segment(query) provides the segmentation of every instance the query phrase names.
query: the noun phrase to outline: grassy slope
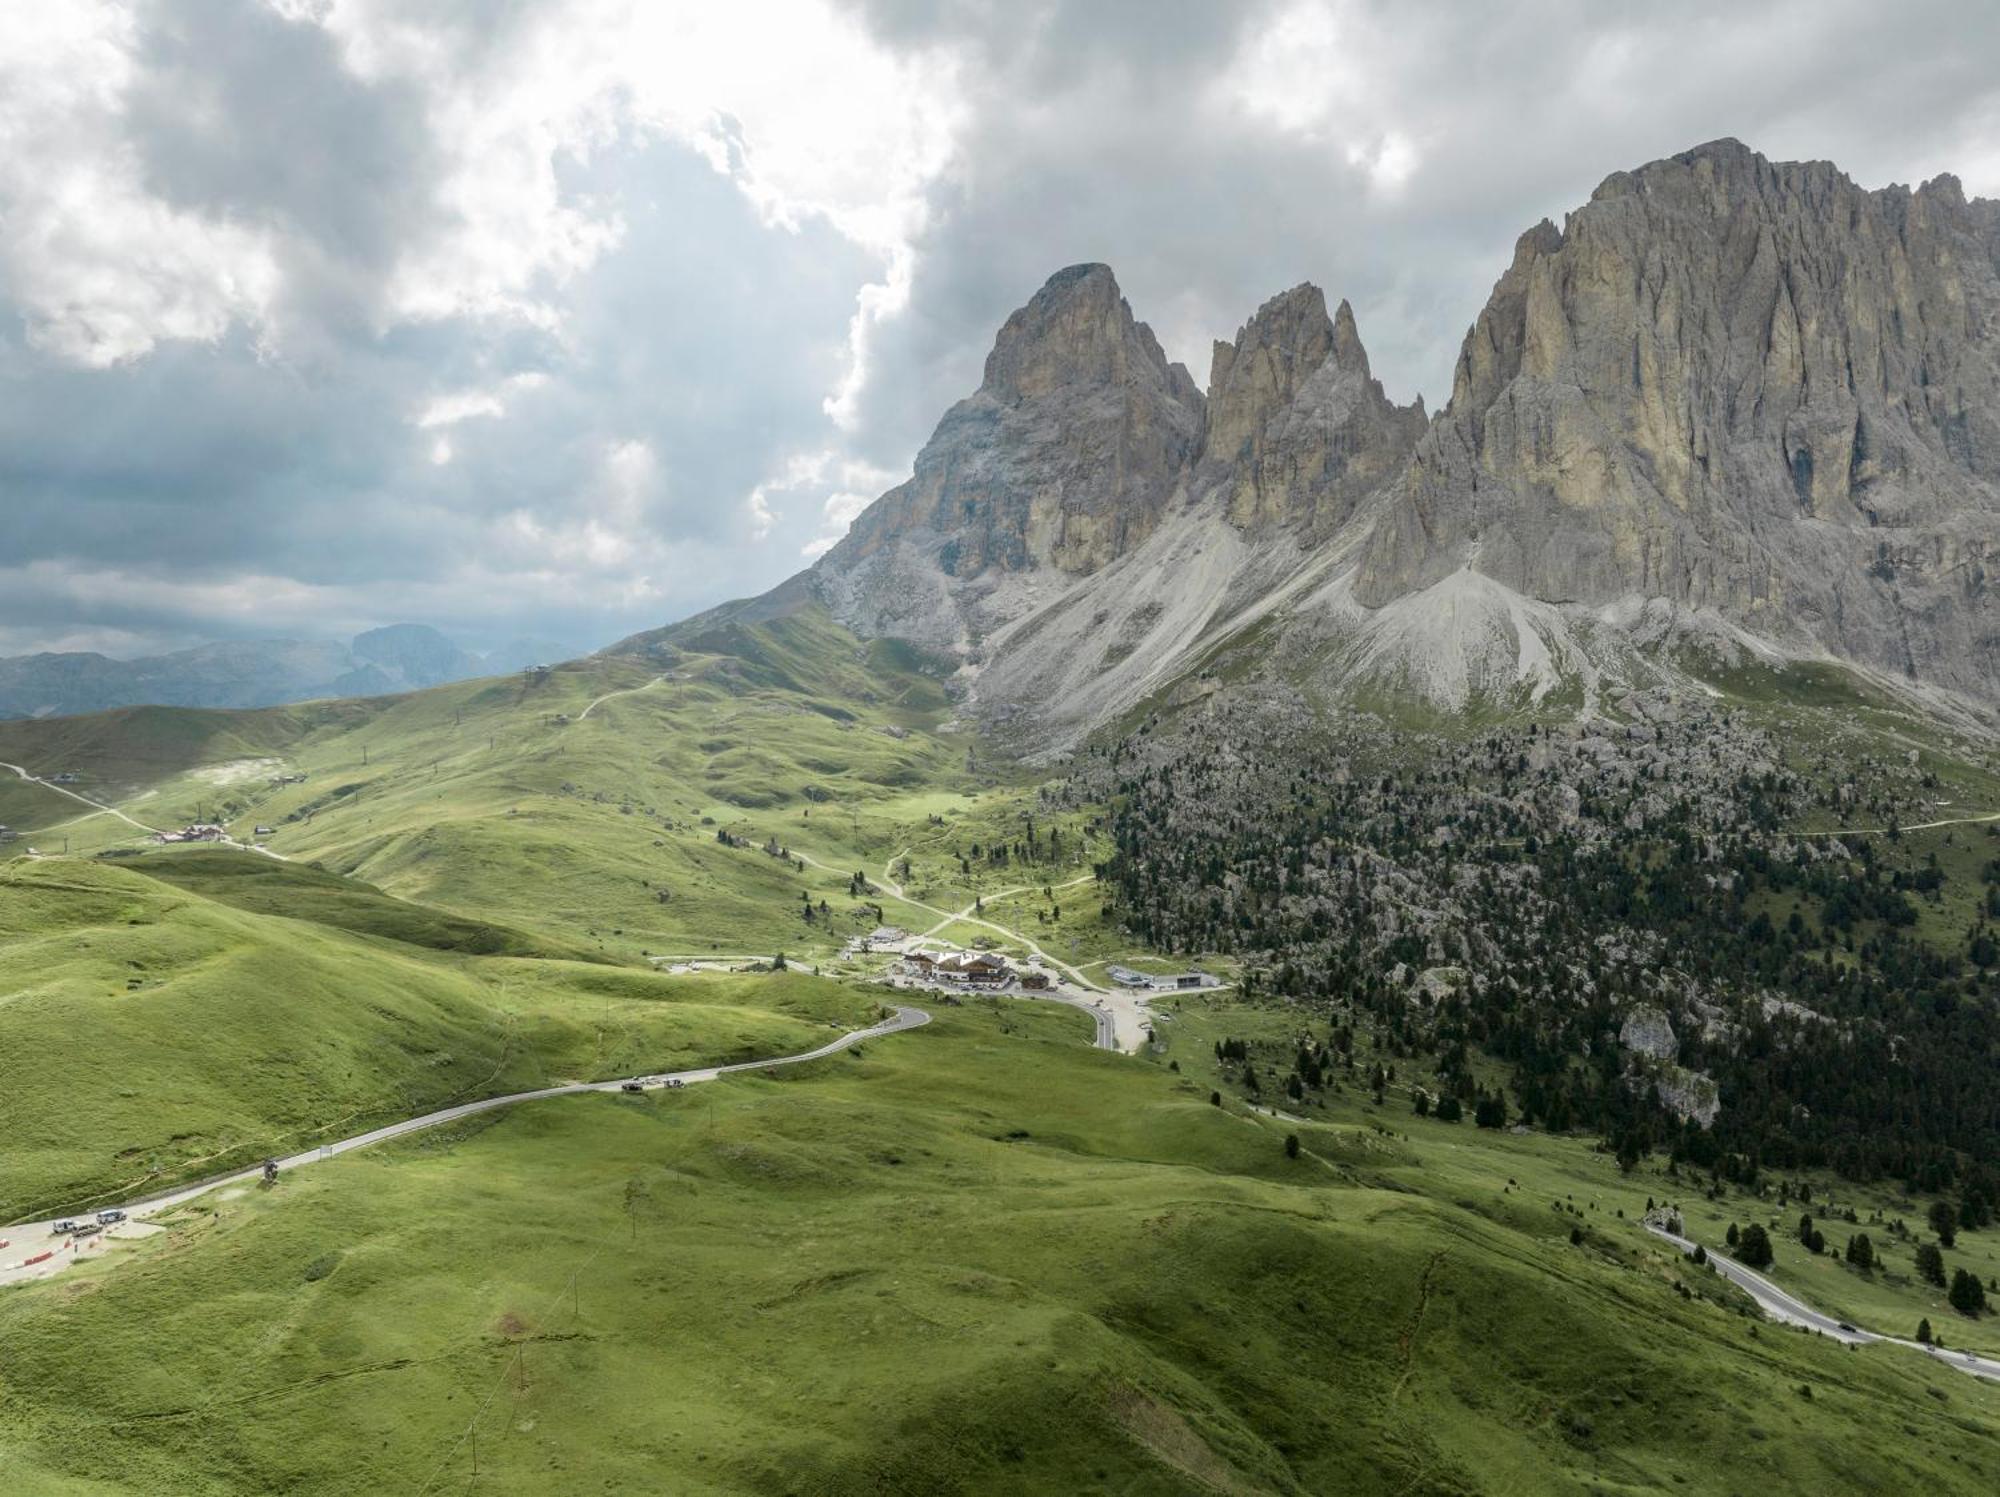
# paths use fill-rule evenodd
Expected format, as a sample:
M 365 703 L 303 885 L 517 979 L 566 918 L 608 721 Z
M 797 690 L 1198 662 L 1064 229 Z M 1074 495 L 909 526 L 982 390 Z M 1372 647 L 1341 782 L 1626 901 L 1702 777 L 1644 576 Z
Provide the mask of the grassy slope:
M 1567 1216 L 1462 1208 L 1443 1190 L 1409 1188 L 1420 1154 L 1361 1125 L 1313 1128 L 1306 1157 L 1286 1160 L 1280 1124 L 1211 1106 L 1185 1075 L 1085 1050 L 1075 1015 L 977 1002 L 930 1027 L 781 1079 L 747 1079 L 641 1102 L 604 1097 L 533 1106 L 462 1132 L 353 1157 L 186 1215 L 174 1231 L 128 1250 L 136 1259 L 0 1298 L 0 1338 L 10 1349 L 0 1455 L 36 1491 L 95 1474 L 106 1491 L 416 1490 L 434 1472 L 463 1487 L 476 1424 L 480 1491 L 866 1492 L 1073 1491 L 1455 1492 L 1992 1490 L 2000 1394 L 1909 1358 L 1853 1353 L 1758 1326 L 1722 1297 L 1679 1295 L 1680 1266 L 1629 1232 L 1570 1246 Z
M 1921 1280 L 1914 1271 L 1914 1244 L 1930 1234 L 1922 1222 L 1930 1201 L 1907 1199 L 1892 1182 L 1863 1187 L 1825 1173 L 1798 1177 L 1813 1192 L 1810 1203 L 1732 1191 L 1709 1200 L 1671 1171 L 1665 1158 L 1648 1159 L 1628 1174 L 1590 1138 L 1490 1131 L 1411 1116 L 1407 1075 L 1402 1075 L 1378 1109 L 1358 1081 L 1347 1084 L 1325 1109 L 1306 1109 L 1307 1122 L 1386 1129 L 1415 1145 L 1408 1164 L 1395 1172 L 1407 1183 L 1503 1218 L 1536 1218 L 1548 1211 L 1593 1230 L 1627 1231 L 1652 1201 L 1676 1203 L 1693 1239 L 1724 1249 L 1728 1225 L 1765 1224 L 1777 1255 L 1768 1275 L 1817 1307 L 1884 1333 L 1910 1337 L 1925 1317 L 1948 1346 L 2000 1355 L 2000 1317 L 1970 1321 L 1951 1311 L 1942 1291 Z M 1212 1053 L 1216 1040 L 1242 1038 L 1268 1047 L 1259 1067 L 1269 1082 L 1278 1054 L 1289 1055 L 1302 1028 L 1297 1012 L 1277 1003 L 1250 1003 L 1230 994 L 1216 998 L 1168 997 L 1155 1004 L 1162 1054 L 1203 1085 L 1233 1091 Z M 2000 1276 L 2000 1228 L 1960 1233 L 1956 1247 L 1946 1252 L 1947 1269 L 1964 1266 L 1986 1281 Z M 1867 1232 L 1881 1266 L 1866 1275 L 1840 1260 L 1849 1235 Z M 1796 1240 L 1800 1214 L 1812 1214 L 1832 1249 L 1815 1257 Z M 1900 1218 L 1913 1234 L 1900 1239 L 1889 1225 Z M 1275 1095 L 1266 1100 L 1287 1111 L 1295 1105 Z M 1487 1080 L 1497 1085 L 1505 1079 L 1497 1069 Z
M 1671 1290 L 1682 1271 L 1614 1213 L 1661 1179 L 1625 1179 L 1585 1145 L 1387 1119 L 1357 1097 L 1322 1123 L 1276 1125 L 1207 1108 L 1201 1024 L 1192 1004 L 1174 1041 L 1183 1079 L 1083 1051 L 1076 1016 L 976 1009 L 798 1080 L 742 1083 L 654 1103 L 559 1104 L 328 1168 L 203 1214 L 102 1284 L 77 1276 L 0 1301 L 0 1340 L 24 1348 L 17 1396 L 0 1408 L 0 1483 L 36 1490 L 115 1467 L 111 1488 L 257 1490 L 319 1475 L 319 1490 L 418 1483 L 491 1391 L 481 1476 L 505 1491 L 588 1484 L 632 1491 L 663 1470 L 676 1490 L 1584 1490 L 1726 1490 L 1753 1474 L 1769 1488 L 1987 1490 L 1993 1396 L 1961 1379 L 1780 1334 Z M 519 939 L 628 962 L 646 953 L 785 949 L 817 958 L 874 918 L 834 875 L 754 851 L 768 837 L 870 877 L 907 850 L 912 895 L 950 910 L 1006 887 L 1064 882 L 1104 854 L 1081 817 L 1066 819 L 1060 863 L 1027 869 L 959 858 L 1046 822 L 1032 788 L 968 762 L 924 662 L 859 644 L 811 616 L 678 636 L 656 665 L 608 660 L 353 708 L 191 716 L 163 758 L 115 715 L 0 734 L 0 757 L 143 794 L 129 809 L 162 826 L 219 806 L 240 836 L 271 823 L 274 848 L 378 885 L 246 889 L 195 864 L 162 873 L 213 897 L 163 923 L 192 945 L 181 1014 L 129 1043 L 149 1064 L 226 1000 L 260 1044 L 290 1021 L 268 993 L 219 983 L 283 927 L 282 984 L 331 949 L 342 1002 L 394 961 L 393 1000 L 437 1009 L 401 1031 L 386 1071 L 441 1083 L 418 1060 L 595 1076 L 651 1065 L 668 1036 L 692 1057 L 836 1013 L 853 1000 L 801 978 L 799 1020 L 765 986 L 688 993 L 627 967 L 456 955 L 355 933 L 390 917 L 433 947 L 494 922 Z M 111 917 L 35 967 L 111 1038 L 127 930 Z M 1087 885 L 1062 895 L 1062 935 L 1035 922 L 1032 895 L 993 904 L 1062 956 L 1125 954 Z M 309 773 L 303 786 L 217 782 L 215 763 L 268 756 Z M 296 1106 L 296 1088 L 265 1093 L 257 1053 L 196 1086 Z M 83 849 L 130 841 L 131 831 L 99 816 L 67 829 Z M 589 1307 L 568 1324 L 552 1303 L 578 1268 Z M 797 920 L 801 889 L 833 908 L 832 926 Z M 925 929 L 937 918 L 883 897 L 888 919 Z M 1296 1126 L 1309 1159 L 1285 1164 L 1276 1142 Z
M 125 864 L 133 871 L 222 904 L 253 913 L 284 916 L 436 950 L 470 954 L 587 958 L 586 950 L 554 938 L 451 914 L 390 896 L 364 882 L 335 875 L 315 865 L 280 862 L 259 854 L 223 848 L 192 847 L 163 850 Z
M 117 802 L 149 827 L 175 826 L 203 812 L 224 817 L 241 840 L 270 825 L 270 848 L 436 908 L 562 939 L 622 961 L 653 953 L 774 952 L 824 959 L 876 915 L 846 891 L 849 871 L 878 879 L 891 856 L 909 853 L 913 898 L 957 910 L 983 890 L 1071 879 L 1107 853 L 1079 815 L 1061 817 L 1065 846 L 1055 862 L 961 865 L 960 854 L 1022 837 L 1027 815 L 1047 834 L 1033 788 L 966 765 L 968 741 L 949 730 L 949 703 L 920 658 L 852 637 L 813 611 L 772 623 L 701 630 L 652 662 L 626 658 L 575 662 L 547 674 L 462 683 L 345 711 L 346 704 L 258 713 L 173 713 L 175 739 L 209 746 L 161 758 L 144 752 L 124 715 L 3 726 L 12 760 L 41 773 L 82 764 L 83 792 Z M 140 844 L 145 834 L 43 789 L 16 785 L 22 827 L 63 825 L 75 853 Z M 772 837 L 840 871 L 798 867 L 757 851 Z M 876 894 L 891 921 L 925 927 L 937 917 Z M 828 902 L 831 921 L 800 920 L 801 893 Z M 306 782 L 273 788 L 268 758 Z M 720 830 L 750 842 L 750 848 L 724 847 Z
M 471 925 L 378 897 L 322 889 L 301 907 L 331 910 L 334 926 L 235 907 L 121 867 L 73 861 L 16 862 L 0 870 L 0 1130 L 0 1220 L 71 1206 L 106 1192 L 125 1195 L 473 1096 L 577 1078 L 811 1048 L 829 1021 L 855 1022 L 869 1006 L 859 995 L 807 976 L 682 978 L 527 958 L 471 958 L 391 938 L 393 934 L 457 940 Z M 370 912 L 381 934 L 357 934 Z
M 831 988 L 804 1014 L 795 989 L 762 985 L 713 1002 L 647 970 L 646 953 L 786 952 L 817 962 L 878 917 L 833 868 L 871 873 L 921 838 L 988 844 L 1019 828 L 1033 795 L 964 771 L 964 744 L 939 733 L 947 707 L 936 682 L 909 653 L 864 645 L 811 615 L 751 629 L 724 627 L 654 661 L 602 660 L 395 698 L 244 713 L 146 709 L 0 727 L 0 753 L 40 774 L 75 770 L 81 790 L 160 828 L 219 815 L 246 841 L 261 823 L 285 861 L 210 849 L 154 849 L 127 861 L 12 862 L 0 967 L 6 1037 L 0 1124 L 15 1143 L 0 1171 L 0 1217 L 143 1188 L 466 1096 L 574 1077 L 798 1049 L 805 1020 L 858 1017 L 866 1003 Z M 50 803 L 76 853 L 145 847 L 144 833 L 47 789 L 14 783 L 23 798 Z M 918 897 L 959 898 L 1032 875 L 980 865 L 968 876 L 941 849 Z M 610 961 L 635 969 L 605 976 L 505 957 Z M 759 850 L 773 836 L 832 865 L 804 868 Z M 881 896 L 889 918 L 920 926 L 934 917 Z M 1074 825 L 1061 872 L 1073 875 L 1087 841 Z M 278 770 L 305 774 L 302 784 L 272 786 Z M 800 919 L 801 892 L 814 897 L 816 920 Z M 717 841 L 723 826 L 751 847 Z

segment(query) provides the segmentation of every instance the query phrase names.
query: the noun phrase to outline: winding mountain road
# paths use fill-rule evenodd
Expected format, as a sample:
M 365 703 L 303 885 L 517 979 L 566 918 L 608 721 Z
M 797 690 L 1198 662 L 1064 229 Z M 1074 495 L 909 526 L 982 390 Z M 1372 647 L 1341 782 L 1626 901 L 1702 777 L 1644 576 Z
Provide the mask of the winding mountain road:
M 883 882 L 891 898 L 939 917 L 938 922 L 920 938 L 929 938 L 954 923 L 965 923 L 979 926 L 1018 942 L 1047 965 L 1062 972 L 1080 987 L 1096 992 L 1105 991 L 1100 985 L 1083 976 L 1078 969 L 1051 955 L 1025 934 L 974 914 L 985 895 L 980 896 L 963 910 L 954 912 L 918 900 L 903 892 L 901 886 L 884 878 Z M 845 876 L 848 871 L 827 864 L 795 848 L 785 848 L 785 854 L 823 871 Z M 997 899 L 1032 890 L 1036 886 L 1024 885 L 997 891 L 990 897 Z M 1095 874 L 1086 874 L 1054 887 L 1059 890 L 1071 888 L 1094 880 Z
M 1929 1355 L 1942 1364 L 1989 1381 L 2000 1382 L 2000 1360 L 1926 1345 L 1917 1341 L 1870 1332 L 1817 1310 L 1757 1272 L 1723 1254 L 1707 1250 L 1707 1263 L 1749 1295 L 1770 1319 L 1808 1329 L 1849 1345 L 1884 1343 L 1898 1345 Z M 1646 1229 L 1690 1255 L 1697 1243 L 1649 1221 Z
M 143 823 L 115 806 L 100 802 L 43 778 L 34 775 L 19 765 L 0 763 L 0 769 L 11 770 L 24 780 L 93 808 L 93 813 L 110 815 L 151 836 L 162 835 L 162 829 Z M 291 861 L 286 856 L 261 845 L 244 843 L 224 835 L 219 844 L 243 851 L 252 852 L 280 861 Z
M 107 813 L 150 835 L 157 834 L 161 829 L 153 827 L 139 821 L 116 807 L 102 803 L 31 773 L 21 766 L 8 763 L 0 763 L 0 769 L 10 770 L 24 780 L 93 808 L 96 812 Z
M 1895 827 L 1897 834 L 1965 825 L 1975 825 L 2000 822 L 2000 812 L 1991 812 Z M 1868 835 L 1887 835 L 1892 829 L 1888 827 L 1862 827 L 1790 833 L 1796 837 L 1834 837 Z
M 1125 1054 L 1138 1048 L 1144 1029 L 1143 1002 L 1134 1002 L 1129 995 L 1105 988 L 1083 976 L 1081 970 L 1051 955 L 1027 935 L 973 913 L 987 896 L 996 900 L 1035 889 L 1032 885 L 1017 886 L 982 895 L 964 909 L 954 913 L 913 898 L 887 876 L 900 854 L 885 863 L 883 882 L 891 898 L 939 917 L 938 923 L 919 935 L 918 940 L 930 939 L 956 922 L 977 925 L 1020 943 L 1046 966 L 1057 970 L 1078 987 L 1095 996 L 1089 998 L 1054 992 L 1023 992 L 1019 996 L 1034 1000 L 1061 1003 L 1090 1015 L 1095 1027 L 1093 1047 Z M 843 872 L 797 849 L 786 848 L 786 854 L 823 871 L 837 874 Z M 1086 874 L 1052 887 L 1059 891 L 1093 881 L 1095 874 Z M 1112 1006 L 1124 999 L 1127 1034 L 1120 1043 L 1119 1013 Z
M 618 1093 L 634 1078 L 628 1076 L 595 1082 L 565 1084 L 487 1098 L 451 1106 L 277 1159 L 277 1169 L 282 1173 L 376 1144 L 485 1112 L 543 1098 L 590 1093 Z M 917 1028 L 931 1022 L 931 1014 L 917 1007 L 896 1006 L 892 1017 L 862 1029 L 848 1031 L 816 1049 L 792 1055 L 637 1077 L 646 1090 L 709 1081 L 728 1074 L 795 1065 L 821 1059 L 870 1039 Z M 0 1286 L 61 1271 L 78 1257 L 71 1241 L 37 1264 L 23 1261 L 50 1249 L 57 1218 L 0 1228 L 11 1241 L 0 1264 Z M 121 1205 L 131 1221 L 139 1222 L 220 1188 L 252 1183 L 262 1178 L 262 1166 L 254 1166 L 165 1193 Z M 98 1208 L 74 1214 L 88 1217 Z
M 617 690 L 603 694 L 584 707 L 575 720 L 579 722 L 586 720 L 597 707 L 610 700 L 643 692 L 659 685 L 670 678 L 664 674 L 648 681 L 637 687 Z

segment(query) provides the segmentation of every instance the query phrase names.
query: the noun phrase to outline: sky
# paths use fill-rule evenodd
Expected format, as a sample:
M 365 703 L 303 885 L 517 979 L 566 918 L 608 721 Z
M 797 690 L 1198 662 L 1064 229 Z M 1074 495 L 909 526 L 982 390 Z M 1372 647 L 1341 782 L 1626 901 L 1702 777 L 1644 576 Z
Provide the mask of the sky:
M 1524 229 L 1581 205 L 1605 176 L 1728 134 L 1777 159 L 1831 159 L 1868 187 L 1956 172 L 1970 194 L 2000 197 L 2000 10 L 1923 0 L 1691 3 L 1299 0 L 65 0 L 0 0 L 0 656 L 80 648 L 128 657 L 220 638 L 338 638 L 388 622 L 428 622 L 480 650 L 525 637 L 580 651 L 770 586 L 811 562 L 874 496 L 901 480 L 942 411 L 975 388 L 994 330 L 1059 267 L 1109 262 L 1135 311 L 1205 386 L 1212 339 L 1230 337 L 1263 299 L 1306 279 L 1352 302 L 1376 371 L 1396 398 L 1444 399 L 1459 343 Z

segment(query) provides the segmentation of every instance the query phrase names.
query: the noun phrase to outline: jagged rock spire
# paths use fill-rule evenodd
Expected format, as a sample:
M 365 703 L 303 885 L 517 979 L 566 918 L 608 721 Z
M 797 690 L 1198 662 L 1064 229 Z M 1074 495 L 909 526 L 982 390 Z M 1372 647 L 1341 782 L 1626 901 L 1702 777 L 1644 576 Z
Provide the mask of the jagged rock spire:
M 1305 282 L 1264 303 L 1232 342 L 1215 344 L 1203 447 L 1188 486 L 1197 503 L 1219 503 L 1239 527 L 1285 522 L 1319 535 L 1346 520 L 1361 499 L 1395 475 L 1424 427 L 1420 408 L 1396 408 L 1373 379 L 1351 307 L 1344 299 L 1330 320 L 1321 289 Z

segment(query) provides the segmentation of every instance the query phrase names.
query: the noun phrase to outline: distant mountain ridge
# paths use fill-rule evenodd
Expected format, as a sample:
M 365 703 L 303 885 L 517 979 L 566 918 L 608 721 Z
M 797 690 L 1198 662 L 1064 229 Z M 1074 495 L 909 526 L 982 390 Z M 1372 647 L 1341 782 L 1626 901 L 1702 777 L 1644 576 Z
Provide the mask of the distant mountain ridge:
M 1992 722 L 2000 693 L 2000 203 L 1966 199 L 1955 178 L 1866 192 L 1827 163 L 1775 163 L 1727 140 L 1610 177 L 1561 230 L 1546 221 L 1525 234 L 1464 344 L 1446 410 L 1395 406 L 1372 376 L 1351 309 L 1305 284 L 1270 300 L 1214 355 L 1206 394 L 1134 317 L 1107 266 L 1061 270 L 1000 330 L 979 390 L 946 413 L 905 483 L 883 495 L 813 567 L 762 597 L 711 611 L 693 624 L 768 618 L 816 602 L 862 637 L 901 637 L 953 658 L 969 711 L 1052 752 L 1160 693 L 1209 692 L 1220 660 L 1317 697 L 1389 687 L 1451 711 L 1484 701 L 1574 700 L 1589 711 L 1606 691 L 1678 681 L 1686 661 L 1830 661 L 1909 701 Z M 613 649 L 643 649 L 671 630 L 638 636 Z
M 379 695 L 432 686 L 534 662 L 515 658 L 532 646 L 518 643 L 486 657 L 468 653 L 429 625 L 398 624 L 362 633 L 348 645 L 277 640 L 218 643 L 124 662 L 93 652 L 44 653 L 0 659 L 0 718 L 64 716 L 135 705 L 248 708 L 326 697 Z

